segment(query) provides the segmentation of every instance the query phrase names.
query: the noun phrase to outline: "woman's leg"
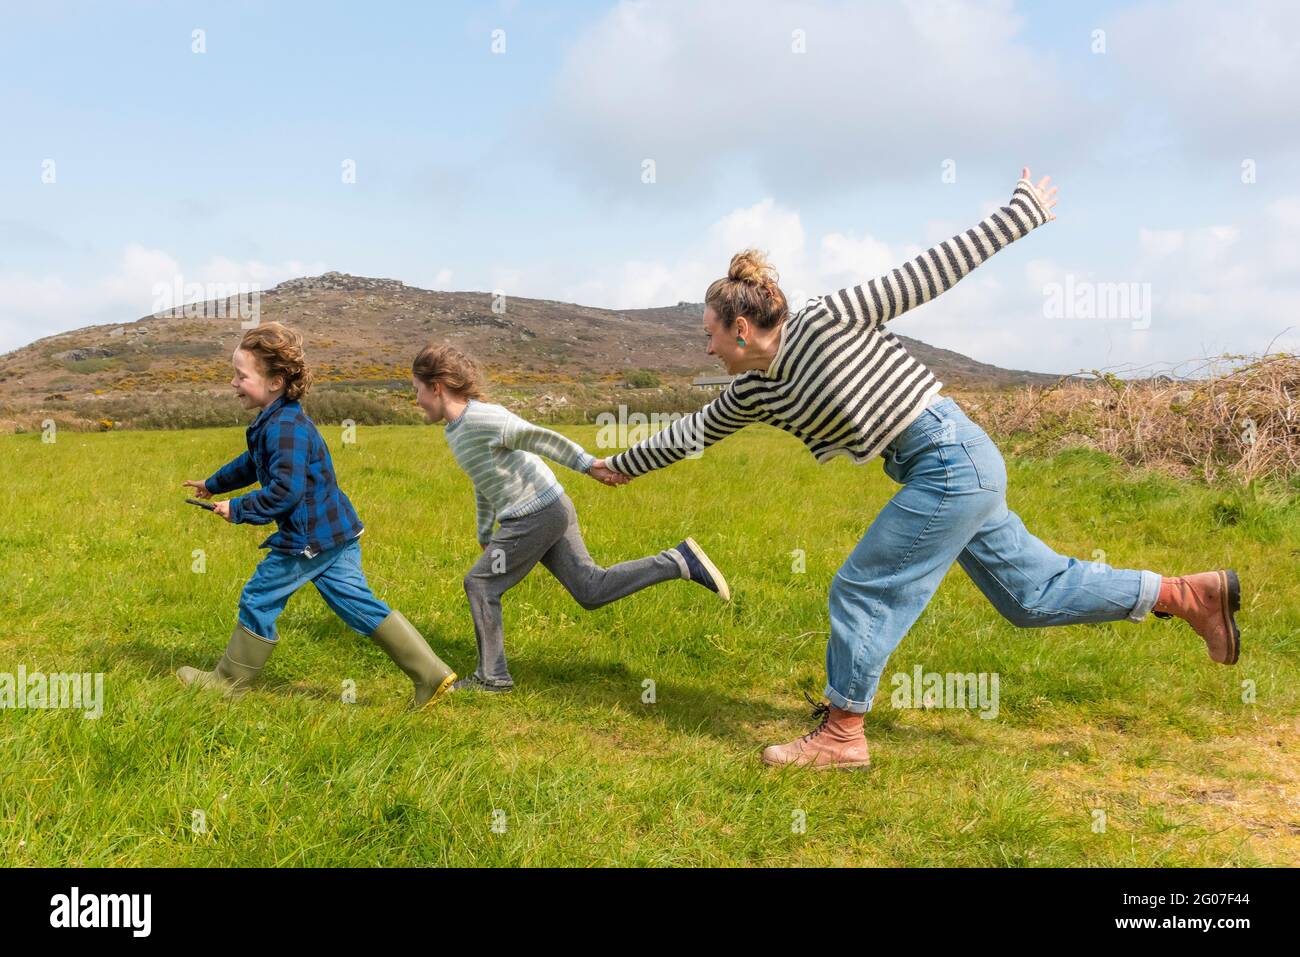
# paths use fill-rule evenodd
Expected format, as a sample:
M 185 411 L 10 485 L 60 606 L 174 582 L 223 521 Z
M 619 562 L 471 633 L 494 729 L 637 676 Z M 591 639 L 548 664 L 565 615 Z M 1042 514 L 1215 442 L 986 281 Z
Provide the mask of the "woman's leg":
M 901 460 L 903 486 L 881 512 L 833 578 L 829 598 L 831 633 L 827 648 L 827 684 L 824 695 L 835 707 L 858 714 L 869 710 L 887 659 L 920 615 L 967 542 L 1002 503 L 1002 490 L 983 487 L 963 442 L 971 437 L 964 427 L 951 433 L 940 430 L 930 436 L 931 446 Z
M 787 744 L 766 748 L 762 760 L 772 765 L 793 764 L 817 768 L 856 767 L 869 763 L 861 716 L 869 710 L 887 660 L 919 616 L 964 546 L 1002 502 L 1002 492 L 986 469 L 983 482 L 965 442 L 974 439 L 976 427 L 945 416 L 945 404 L 928 408 L 887 450 L 885 465 L 887 473 L 904 484 L 872 523 L 833 579 L 829 599 L 831 633 L 827 648 L 827 683 L 824 694 L 831 704 L 818 709 L 824 721 L 814 732 Z
M 1183 618 L 1205 642 L 1210 659 L 1223 664 L 1235 664 L 1240 654 L 1240 632 L 1234 618 L 1240 606 L 1240 584 L 1235 571 L 1228 569 L 1175 578 L 1163 577 L 1151 571 L 1115 569 L 1103 563 L 1082 561 L 1062 556 L 1027 531 L 1019 517 L 1004 507 L 981 529 L 963 551 L 958 562 L 998 611 L 1016 626 L 1029 627 L 1123 620 L 1139 622 L 1150 613 Z
M 1029 532 L 1018 516 L 1003 504 L 965 547 L 957 561 L 993 605 L 1007 620 L 1020 627 L 1030 627 L 1123 620 L 1140 621 L 1152 610 L 1159 593 L 1161 578 L 1153 572 L 1113 568 L 1103 563 L 1085 561 L 1062 556 Z
M 583 540 L 573 504 L 566 494 L 560 498 L 567 520 L 567 526 L 563 534 L 542 557 L 541 562 L 584 609 L 592 610 L 658 583 L 690 577 L 685 561 L 676 551 L 666 550 L 655 555 L 617 564 L 608 568 L 601 567 L 593 561 Z

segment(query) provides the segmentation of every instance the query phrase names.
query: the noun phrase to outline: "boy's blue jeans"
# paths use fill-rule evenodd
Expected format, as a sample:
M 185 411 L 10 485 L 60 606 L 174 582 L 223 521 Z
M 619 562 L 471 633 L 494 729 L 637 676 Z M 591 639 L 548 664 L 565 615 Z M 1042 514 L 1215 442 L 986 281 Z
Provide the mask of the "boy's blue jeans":
M 965 415 L 951 398 L 938 398 L 883 451 L 885 473 L 903 486 L 883 509 L 833 579 L 829 596 L 831 631 L 827 649 L 827 699 L 837 707 L 857 714 L 869 710 L 887 659 L 926 606 L 953 562 L 958 562 L 992 604 L 1007 619 L 1021 627 L 1122 620 L 1139 621 L 1150 612 L 1158 596 L 1161 578 L 1151 571 L 1125 570 L 1062 556 L 1028 532 L 1020 518 L 1006 507 L 1005 495 L 1007 478 L 1003 457 L 986 433 Z
M 275 623 L 291 595 L 309 582 L 314 584 L 325 602 L 347 625 L 365 636 L 370 636 L 390 613 L 391 609 L 371 592 L 361 567 L 361 550 L 357 538 L 309 559 L 303 555 L 271 551 L 259 564 L 241 594 L 238 618 L 240 625 L 258 636 L 274 642 L 277 638 Z

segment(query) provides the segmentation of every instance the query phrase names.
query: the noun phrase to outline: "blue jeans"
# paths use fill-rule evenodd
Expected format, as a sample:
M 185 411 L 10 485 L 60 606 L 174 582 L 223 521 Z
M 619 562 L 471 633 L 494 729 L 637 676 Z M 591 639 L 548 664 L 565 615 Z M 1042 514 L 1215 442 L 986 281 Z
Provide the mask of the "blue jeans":
M 1159 594 L 1160 577 L 1151 571 L 1117 570 L 1106 565 L 1061 556 L 1030 533 L 1005 502 L 1007 474 L 1001 454 L 986 433 L 949 398 L 939 397 L 883 451 L 885 473 L 902 485 L 834 576 L 829 595 L 831 631 L 827 649 L 827 699 L 838 708 L 859 713 L 869 710 L 887 660 L 928 603 L 952 563 L 956 560 L 997 610 L 1016 626 L 1027 627 L 1122 620 L 1141 621 L 1151 610 Z
M 361 567 L 361 550 L 358 540 L 354 540 L 309 558 L 302 555 L 271 551 L 258 565 L 253 576 L 246 584 L 240 598 L 238 620 L 242 626 L 256 635 L 271 641 L 277 640 L 275 623 L 292 594 L 309 582 L 313 583 L 328 606 L 351 628 L 366 636 L 371 635 L 392 611 L 371 592 Z

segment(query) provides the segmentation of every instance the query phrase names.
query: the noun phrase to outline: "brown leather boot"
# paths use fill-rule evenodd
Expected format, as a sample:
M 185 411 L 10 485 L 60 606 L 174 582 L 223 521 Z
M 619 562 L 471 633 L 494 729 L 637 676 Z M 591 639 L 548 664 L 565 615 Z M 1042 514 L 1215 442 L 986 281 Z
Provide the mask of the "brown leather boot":
M 1160 618 L 1179 617 L 1186 621 L 1205 640 L 1209 655 L 1214 661 L 1228 665 L 1236 664 L 1240 651 L 1240 633 L 1233 614 L 1240 609 L 1240 584 L 1236 572 L 1229 569 L 1174 578 L 1162 578 L 1159 595 L 1152 612 Z
M 863 732 L 863 715 L 843 710 L 827 703 L 813 703 L 813 718 L 820 718 L 820 722 L 814 730 L 795 740 L 785 744 L 769 746 L 762 753 L 763 763 L 774 766 L 795 765 L 816 770 L 865 768 L 869 766 L 870 760 L 868 745 Z

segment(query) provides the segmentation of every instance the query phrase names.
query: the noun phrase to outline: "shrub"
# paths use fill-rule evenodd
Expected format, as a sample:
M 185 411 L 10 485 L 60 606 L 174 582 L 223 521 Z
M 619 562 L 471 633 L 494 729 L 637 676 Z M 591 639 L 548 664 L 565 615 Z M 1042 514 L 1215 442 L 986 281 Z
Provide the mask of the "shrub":
M 1257 357 L 1226 356 L 1206 361 L 1197 379 L 1127 381 L 1096 371 L 1096 381 L 1063 380 L 1052 387 L 1028 387 L 970 397 L 968 409 L 990 431 L 1010 439 L 1013 452 L 1032 454 L 1078 445 L 1094 448 L 1133 464 L 1213 480 L 1222 476 L 1245 484 L 1257 479 L 1295 480 L 1300 474 L 1300 357 L 1290 353 Z
M 386 402 L 357 391 L 333 389 L 319 389 L 311 391 L 302 403 L 309 416 L 319 422 L 339 422 L 351 420 L 359 424 L 373 425 L 386 424 L 416 424 L 422 420 L 418 412 L 410 406 L 409 401 L 391 395 Z
M 642 369 L 631 372 L 627 377 L 626 382 L 628 387 L 636 389 L 652 388 L 660 386 L 660 379 L 655 373 L 649 370 Z
M 109 370 L 117 367 L 119 360 L 112 358 L 98 357 L 76 360 L 65 360 L 62 364 L 64 368 L 78 374 L 91 374 Z

